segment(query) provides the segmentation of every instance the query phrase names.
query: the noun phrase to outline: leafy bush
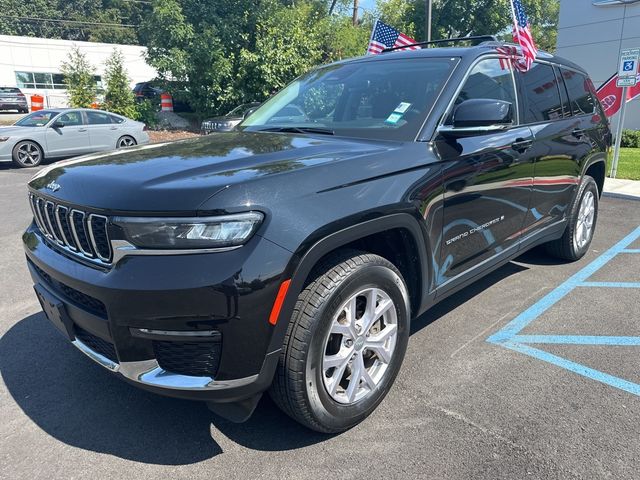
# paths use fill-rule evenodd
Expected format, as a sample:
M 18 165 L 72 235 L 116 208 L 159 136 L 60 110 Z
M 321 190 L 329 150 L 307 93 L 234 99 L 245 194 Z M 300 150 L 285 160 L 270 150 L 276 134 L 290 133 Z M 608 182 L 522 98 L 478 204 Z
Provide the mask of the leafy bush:
M 159 121 L 157 116 L 157 112 L 158 108 L 153 102 L 147 99 L 135 104 L 135 115 L 132 115 L 134 119 L 144 123 L 150 128 L 154 128 L 158 126 Z
M 628 130 L 623 130 L 621 141 L 621 147 L 640 148 L 640 131 L 632 130 L 626 129 Z

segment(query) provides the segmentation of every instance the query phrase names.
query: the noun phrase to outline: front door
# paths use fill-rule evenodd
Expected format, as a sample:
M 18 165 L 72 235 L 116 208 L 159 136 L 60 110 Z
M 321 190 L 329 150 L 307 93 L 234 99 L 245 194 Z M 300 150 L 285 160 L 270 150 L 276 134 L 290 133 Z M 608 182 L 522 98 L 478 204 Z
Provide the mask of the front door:
M 533 159 L 527 152 L 531 148 L 533 139 L 530 128 L 518 126 L 517 120 L 513 126 L 505 130 L 474 134 L 470 136 L 453 136 L 440 134 L 436 139 L 435 147 L 443 162 L 444 201 L 442 235 L 436 258 L 440 258 L 435 277 L 439 292 L 446 292 L 451 281 L 465 272 L 469 272 L 509 248 L 516 248 L 529 206 L 533 179 Z M 474 66 L 453 106 L 470 99 L 487 98 L 511 102 L 516 113 L 517 107 L 513 73 L 506 61 L 492 58 L 482 60 Z
M 59 115 L 46 129 L 46 134 L 47 157 L 69 157 L 83 154 L 91 151 L 91 147 L 89 135 L 86 125 L 84 123 L 81 111 L 77 110 L 72 110 Z M 52 126 L 57 123 L 61 123 L 65 126 L 55 127 Z

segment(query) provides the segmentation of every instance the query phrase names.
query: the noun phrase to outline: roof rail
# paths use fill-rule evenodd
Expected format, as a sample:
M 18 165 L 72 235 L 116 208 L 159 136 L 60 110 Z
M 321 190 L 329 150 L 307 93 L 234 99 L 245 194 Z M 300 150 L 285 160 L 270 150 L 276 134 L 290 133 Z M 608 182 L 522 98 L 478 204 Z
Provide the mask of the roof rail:
M 481 43 L 490 41 L 495 42 L 500 42 L 495 36 L 489 35 L 482 35 L 480 36 L 472 36 L 452 38 L 421 42 L 417 42 L 412 44 L 399 46 L 395 47 L 391 47 L 383 49 L 382 53 L 398 50 L 405 49 L 418 46 L 423 47 L 431 45 L 437 45 L 449 43 L 453 43 L 467 41 L 473 41 L 475 46 Z

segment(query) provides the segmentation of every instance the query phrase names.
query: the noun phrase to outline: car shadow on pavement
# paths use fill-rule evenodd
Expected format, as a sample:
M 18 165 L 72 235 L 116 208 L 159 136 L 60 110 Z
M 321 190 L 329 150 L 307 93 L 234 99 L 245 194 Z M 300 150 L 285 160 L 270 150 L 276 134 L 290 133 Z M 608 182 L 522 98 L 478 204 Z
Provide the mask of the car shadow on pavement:
M 456 293 L 438 303 L 420 316 L 412 321 L 410 335 L 415 334 L 449 312 L 460 306 L 487 289 L 504 279 L 527 269 L 527 267 L 511 262 L 509 262 L 486 276 L 478 280 Z
M 72 346 L 52 327 L 41 312 L 18 321 L 0 340 L 0 373 L 9 393 L 26 415 L 49 435 L 71 446 L 145 463 L 167 465 L 185 465 L 203 461 L 222 453 L 222 449 L 212 436 L 211 428 L 217 429 L 232 441 L 251 449 L 266 450 L 282 450 L 295 449 L 326 440 L 331 437 L 309 431 L 285 415 L 265 396 L 252 418 L 244 424 L 235 424 L 219 418 L 209 411 L 203 403 L 162 397 L 133 387 L 95 364 Z

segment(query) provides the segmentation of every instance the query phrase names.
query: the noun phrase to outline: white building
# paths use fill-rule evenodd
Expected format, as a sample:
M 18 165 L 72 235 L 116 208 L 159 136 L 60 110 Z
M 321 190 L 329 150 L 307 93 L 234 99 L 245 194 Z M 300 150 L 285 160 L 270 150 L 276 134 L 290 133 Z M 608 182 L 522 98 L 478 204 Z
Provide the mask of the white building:
M 19 87 L 28 98 L 33 94 L 39 94 L 45 97 L 45 107 L 62 107 L 67 106 L 66 92 L 60 71 L 62 62 L 66 60 L 73 46 L 77 46 L 95 68 L 97 84 L 101 84 L 106 61 L 116 47 L 121 51 L 125 59 L 125 64 L 132 86 L 138 82 L 150 80 L 157 75 L 156 71 L 145 62 L 144 57 L 147 48 L 139 46 L 60 40 L 29 37 L 0 35 L 0 86 Z
M 616 72 L 618 68 L 620 48 L 640 47 L 640 0 L 561 0 L 557 48 L 557 54 L 575 62 L 587 70 L 597 88 Z M 625 128 L 640 129 L 640 99 L 636 99 L 627 104 Z M 617 125 L 617 118 L 614 118 L 613 124 Z

